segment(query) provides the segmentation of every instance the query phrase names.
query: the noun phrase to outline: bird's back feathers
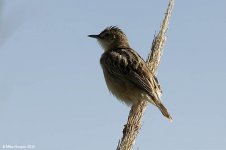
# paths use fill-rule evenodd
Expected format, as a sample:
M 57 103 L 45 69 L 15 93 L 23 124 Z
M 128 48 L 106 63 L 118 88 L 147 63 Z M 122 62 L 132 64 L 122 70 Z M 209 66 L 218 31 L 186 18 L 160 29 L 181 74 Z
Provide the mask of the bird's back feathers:
M 125 84 L 125 82 L 129 82 L 132 86 L 136 87 L 138 90 L 143 91 L 150 96 L 152 102 L 157 106 L 164 116 L 170 120 L 172 120 L 172 118 L 169 114 L 167 110 L 161 102 L 159 93 L 161 93 L 161 90 L 157 79 L 149 70 L 145 62 L 133 49 L 129 48 L 120 48 L 113 50 L 104 52 L 100 60 L 100 62 L 104 70 L 106 70 L 109 75 L 122 81 L 126 81 L 122 84 Z

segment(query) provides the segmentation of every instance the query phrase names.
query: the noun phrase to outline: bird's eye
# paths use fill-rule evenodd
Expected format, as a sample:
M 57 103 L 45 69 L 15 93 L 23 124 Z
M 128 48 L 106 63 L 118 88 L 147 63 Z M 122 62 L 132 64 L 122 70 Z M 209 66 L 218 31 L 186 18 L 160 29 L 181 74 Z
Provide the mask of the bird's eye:
M 111 34 L 107 33 L 106 32 L 105 37 L 109 37 L 110 35 Z

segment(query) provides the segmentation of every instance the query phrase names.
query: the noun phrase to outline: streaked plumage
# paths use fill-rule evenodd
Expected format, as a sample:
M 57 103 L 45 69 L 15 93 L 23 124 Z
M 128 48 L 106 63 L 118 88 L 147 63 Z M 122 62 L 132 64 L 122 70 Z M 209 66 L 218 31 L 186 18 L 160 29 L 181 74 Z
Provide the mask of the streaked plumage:
M 94 37 L 98 39 L 98 41 L 105 51 L 102 55 L 100 61 L 103 71 L 107 86 L 111 93 L 115 96 L 120 100 L 128 105 L 132 105 L 142 100 L 147 100 L 158 107 L 164 116 L 170 120 L 172 120 L 172 118 L 169 114 L 167 110 L 162 103 L 160 99 L 161 94 L 161 90 L 157 79 L 149 70 L 144 60 L 140 57 L 138 53 L 131 48 L 130 47 L 126 36 L 119 28 L 115 27 L 108 27 L 98 35 L 90 35 L 90 37 Z

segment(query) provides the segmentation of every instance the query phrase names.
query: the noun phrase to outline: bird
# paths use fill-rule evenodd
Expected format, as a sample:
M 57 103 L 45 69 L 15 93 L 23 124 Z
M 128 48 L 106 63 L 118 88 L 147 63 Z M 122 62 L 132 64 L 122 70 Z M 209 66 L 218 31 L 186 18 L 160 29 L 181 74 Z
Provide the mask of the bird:
M 125 34 L 121 29 L 116 26 L 109 26 L 102 31 L 98 34 L 87 35 L 89 37 L 97 39 L 98 43 L 100 44 L 104 51 L 100 59 L 100 64 L 102 68 L 106 84 L 109 90 L 116 98 L 124 103 L 129 106 L 134 105 L 141 101 L 147 101 L 158 107 L 161 113 L 172 123 L 172 118 L 167 109 L 163 104 L 160 98 L 162 92 L 157 78 L 150 70 L 145 62 L 139 54 L 135 50 L 130 47 L 127 36 Z

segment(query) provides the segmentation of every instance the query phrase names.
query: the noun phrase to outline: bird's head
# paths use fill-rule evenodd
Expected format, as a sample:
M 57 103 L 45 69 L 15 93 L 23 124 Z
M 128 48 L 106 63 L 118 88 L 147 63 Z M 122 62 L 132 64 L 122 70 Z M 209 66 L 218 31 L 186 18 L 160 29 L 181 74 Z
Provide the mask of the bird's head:
M 96 38 L 104 50 L 107 51 L 112 49 L 123 48 L 129 48 L 129 45 L 128 40 L 126 36 L 122 31 L 122 30 L 115 26 L 110 26 L 112 27 L 108 27 L 101 32 L 100 34 L 94 35 L 88 35 L 89 37 Z

